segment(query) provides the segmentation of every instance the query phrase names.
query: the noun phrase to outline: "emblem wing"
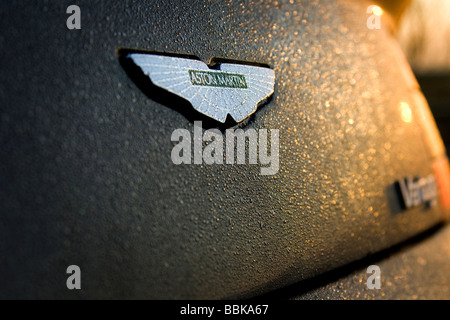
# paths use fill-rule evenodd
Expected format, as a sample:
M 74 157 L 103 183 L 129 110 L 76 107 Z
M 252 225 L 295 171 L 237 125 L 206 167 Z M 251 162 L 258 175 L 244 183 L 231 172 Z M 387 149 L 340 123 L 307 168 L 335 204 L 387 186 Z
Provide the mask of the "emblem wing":
M 270 96 L 274 91 L 275 74 L 273 70 L 268 68 L 253 66 L 224 63 L 219 66 L 221 71 L 229 73 L 236 73 L 244 75 L 246 80 L 247 85 L 247 89 L 237 89 L 225 88 L 231 91 L 227 92 L 230 100 L 234 100 L 234 103 L 229 103 L 227 110 L 236 122 L 240 122 L 256 111 L 258 104 Z
M 256 111 L 257 104 L 273 93 L 274 81 L 274 73 L 271 69 L 252 66 L 236 65 L 225 63 L 220 66 L 220 70 L 211 70 L 205 63 L 196 60 L 164 56 L 148 54 L 130 54 L 129 56 L 142 70 L 150 79 L 152 83 L 182 97 L 190 102 L 196 110 L 220 122 L 225 122 L 228 113 L 236 122 L 240 122 L 251 114 Z M 190 78 L 192 72 L 214 75 L 219 75 L 216 85 L 208 85 L 204 83 L 196 83 Z M 226 80 L 222 76 L 231 75 L 245 76 L 246 86 L 239 87 L 222 85 Z

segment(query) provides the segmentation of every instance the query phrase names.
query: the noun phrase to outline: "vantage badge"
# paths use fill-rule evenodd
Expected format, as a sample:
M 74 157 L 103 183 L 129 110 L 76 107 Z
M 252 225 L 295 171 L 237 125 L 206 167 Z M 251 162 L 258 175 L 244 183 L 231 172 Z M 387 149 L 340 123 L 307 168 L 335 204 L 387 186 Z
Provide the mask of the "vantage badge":
M 397 187 L 400 193 L 402 205 L 405 209 L 408 209 L 422 205 L 426 205 L 430 207 L 434 206 L 437 202 L 438 193 L 437 189 L 436 180 L 433 174 L 425 177 L 419 177 L 415 178 L 411 177 L 407 177 L 396 182 Z

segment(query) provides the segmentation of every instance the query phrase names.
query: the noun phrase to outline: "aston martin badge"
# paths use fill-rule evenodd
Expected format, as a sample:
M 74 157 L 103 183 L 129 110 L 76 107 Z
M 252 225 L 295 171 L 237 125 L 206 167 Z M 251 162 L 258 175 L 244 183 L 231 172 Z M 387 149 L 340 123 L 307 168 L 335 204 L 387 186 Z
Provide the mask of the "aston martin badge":
M 223 63 L 216 69 L 211 69 L 204 63 L 197 60 L 151 54 L 132 53 L 127 56 L 149 77 L 153 84 L 181 97 L 189 101 L 195 110 L 220 122 L 224 123 L 228 114 L 237 122 L 242 121 L 256 111 L 258 105 L 274 92 L 275 73 L 272 69 L 258 66 L 239 64 Z

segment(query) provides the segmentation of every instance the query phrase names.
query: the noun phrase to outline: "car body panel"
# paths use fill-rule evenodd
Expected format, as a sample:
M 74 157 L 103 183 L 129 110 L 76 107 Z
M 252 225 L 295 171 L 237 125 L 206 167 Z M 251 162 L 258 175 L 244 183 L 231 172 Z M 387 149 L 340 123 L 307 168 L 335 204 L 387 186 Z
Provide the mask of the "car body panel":
M 1 54 L 2 84 L 0 95 L 2 109 L 1 192 L 0 254 L 5 258 L 1 263 L 1 298 L 126 298 L 179 299 L 248 297 L 313 277 L 399 243 L 441 222 L 445 214 L 439 203 L 433 208 L 402 209 L 393 183 L 407 176 L 426 176 L 433 173 L 433 160 L 446 155 L 439 138 L 429 142 L 417 101 L 418 89 L 405 68 L 389 29 L 369 30 L 366 26 L 368 2 L 320 1 L 264 1 L 258 2 L 78 1 L 82 14 L 82 30 L 67 30 L 65 9 L 70 3 L 38 1 L 36 5 L 7 1 L 1 3 L 2 50 Z M 212 58 L 264 64 L 275 70 L 275 94 L 252 117 L 233 128 L 278 129 L 280 133 L 280 167 L 277 174 L 263 177 L 256 165 L 174 165 L 171 160 L 171 133 L 180 127 L 192 131 L 194 118 L 189 105 L 173 97 L 160 97 L 132 77 L 121 60 L 120 49 L 194 56 L 207 64 Z M 69 291 L 65 286 L 67 265 L 79 265 L 83 273 L 83 291 Z M 401 103 L 412 109 L 410 122 L 402 120 Z M 432 119 L 427 119 L 428 126 L 435 129 Z

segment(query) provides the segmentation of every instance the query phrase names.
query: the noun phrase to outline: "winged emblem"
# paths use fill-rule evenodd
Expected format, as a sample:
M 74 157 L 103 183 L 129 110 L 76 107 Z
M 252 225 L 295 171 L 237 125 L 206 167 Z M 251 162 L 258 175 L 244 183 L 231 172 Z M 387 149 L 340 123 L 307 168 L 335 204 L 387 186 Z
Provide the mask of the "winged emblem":
M 256 111 L 258 104 L 270 96 L 274 91 L 275 74 L 273 70 L 268 68 L 248 65 L 225 63 L 220 64 L 218 69 L 211 69 L 203 62 L 190 59 L 149 54 L 134 53 L 127 55 L 150 79 L 154 85 L 158 86 L 189 101 L 196 110 L 220 122 L 224 123 L 229 113 L 236 122 L 240 122 Z

